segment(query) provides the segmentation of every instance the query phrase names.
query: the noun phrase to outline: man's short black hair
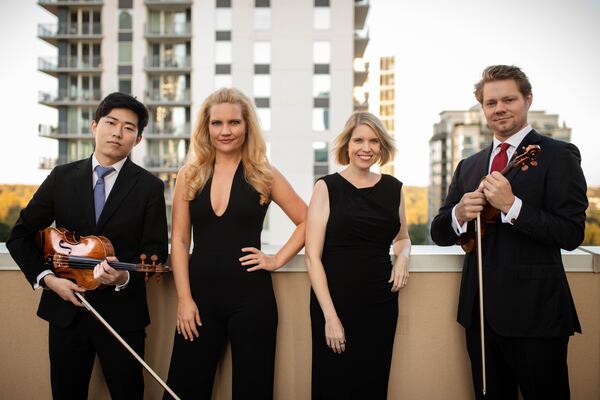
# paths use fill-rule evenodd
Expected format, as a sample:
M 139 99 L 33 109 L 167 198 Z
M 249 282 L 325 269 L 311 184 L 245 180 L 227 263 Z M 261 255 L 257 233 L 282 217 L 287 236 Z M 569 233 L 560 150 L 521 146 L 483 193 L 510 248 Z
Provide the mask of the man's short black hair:
M 148 125 L 149 115 L 147 109 L 143 104 L 131 95 L 118 92 L 114 92 L 106 96 L 99 104 L 95 114 L 94 120 L 97 124 L 101 118 L 109 114 L 114 108 L 125 108 L 134 112 L 138 117 L 138 136 L 142 136 L 143 129 Z

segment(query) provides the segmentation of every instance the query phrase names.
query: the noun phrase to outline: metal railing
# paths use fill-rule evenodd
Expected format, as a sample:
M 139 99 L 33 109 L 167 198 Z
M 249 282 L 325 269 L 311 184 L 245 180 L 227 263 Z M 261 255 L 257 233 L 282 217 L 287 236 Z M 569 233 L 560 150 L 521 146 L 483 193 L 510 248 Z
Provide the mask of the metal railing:
M 79 70 L 100 69 L 102 64 L 102 60 L 101 56 L 90 56 L 86 57 L 68 56 L 62 56 L 58 57 L 38 57 L 38 69 L 43 70 L 77 69 Z
M 190 123 L 180 124 L 167 123 L 159 124 L 155 124 L 151 124 L 145 129 L 145 133 L 151 135 L 169 135 L 184 136 L 189 136 L 191 132 L 190 129 L 191 126 Z
M 162 91 L 156 90 L 158 91 L 151 90 L 146 92 L 146 100 L 154 102 L 167 102 L 165 103 L 174 102 L 187 102 L 191 101 L 191 96 L 190 89 L 186 89 L 182 91 L 176 91 L 170 92 Z
M 157 168 L 174 169 L 179 168 L 183 165 L 185 161 L 185 157 L 178 158 L 177 156 L 165 156 L 161 157 L 157 156 L 146 156 L 144 159 L 144 163 L 145 167 L 150 168 Z
M 72 36 L 96 36 L 102 34 L 102 23 L 88 23 L 84 24 L 72 23 L 60 23 L 58 24 L 38 24 L 38 36 L 43 37 Z
M 61 89 L 62 90 L 48 92 L 46 91 L 39 91 L 38 96 L 38 101 L 41 103 L 68 102 L 77 102 L 98 101 L 102 98 L 100 89 L 87 90 L 81 91 L 72 91 Z
M 151 36 L 187 36 L 191 35 L 191 23 L 186 21 L 187 22 L 178 22 L 171 24 L 156 26 L 145 24 L 145 31 L 146 35 Z
M 161 69 L 189 69 L 191 66 L 191 58 L 189 55 L 183 56 L 167 57 L 155 56 L 157 55 L 145 58 L 145 64 L 146 68 Z

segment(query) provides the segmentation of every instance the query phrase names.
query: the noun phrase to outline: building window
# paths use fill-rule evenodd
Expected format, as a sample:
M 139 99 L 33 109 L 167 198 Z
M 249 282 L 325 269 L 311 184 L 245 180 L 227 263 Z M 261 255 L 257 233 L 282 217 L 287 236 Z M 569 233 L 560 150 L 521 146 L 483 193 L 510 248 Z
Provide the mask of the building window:
M 133 28 L 133 24 L 132 19 L 133 19 L 133 15 L 131 10 L 120 10 L 119 13 L 119 31 L 121 32 L 126 31 L 130 32 Z
M 131 78 L 124 78 L 120 77 L 119 80 L 119 86 L 118 91 L 122 93 L 131 94 L 132 92 L 132 85 Z
M 219 8 L 231 8 L 231 0 L 216 0 L 216 7 Z
M 121 65 L 131 65 L 132 63 L 132 42 L 119 42 L 118 47 L 118 64 Z
M 253 80 L 253 91 L 254 97 L 264 97 L 266 98 L 271 96 L 271 80 L 270 75 L 254 75 Z
M 329 129 L 329 107 L 314 107 L 312 115 L 312 127 L 314 131 L 325 131 Z
M 215 75 L 214 80 L 214 88 L 217 89 L 224 88 L 228 88 L 232 87 L 232 76 L 230 75 Z
M 258 31 L 271 30 L 271 9 L 267 7 L 254 8 L 254 29 Z
M 330 7 L 315 7 L 313 10 L 313 28 L 316 30 L 326 30 L 330 29 L 331 23 Z
M 254 64 L 271 64 L 271 46 L 270 42 L 255 42 L 253 51 L 254 55 Z
M 220 31 L 231 31 L 233 26 L 232 23 L 232 13 L 231 8 L 217 8 L 215 12 L 215 30 Z
M 313 142 L 313 169 L 314 181 L 318 180 L 321 177 L 329 173 L 329 151 L 327 142 Z
M 324 41 L 313 42 L 313 64 L 329 64 L 331 61 L 331 47 L 330 42 Z
M 330 75 L 313 75 L 313 98 L 322 97 L 329 97 L 331 86 L 331 79 Z
M 259 119 L 263 131 L 270 131 L 271 127 L 271 109 L 269 108 L 257 107 L 257 115 Z
M 232 46 L 231 42 L 225 41 L 215 42 L 215 64 L 232 64 Z

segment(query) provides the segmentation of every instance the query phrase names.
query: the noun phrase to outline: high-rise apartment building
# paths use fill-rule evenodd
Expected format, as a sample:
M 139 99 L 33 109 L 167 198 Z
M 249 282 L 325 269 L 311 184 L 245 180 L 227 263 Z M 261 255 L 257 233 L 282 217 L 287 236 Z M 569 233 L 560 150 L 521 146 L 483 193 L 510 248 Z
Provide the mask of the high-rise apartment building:
M 487 126 L 481 106 L 477 105 L 468 110 L 454 111 L 444 111 L 440 113 L 440 121 L 433 126 L 434 133 L 430 141 L 430 175 L 428 213 L 428 223 L 430 224 L 444 201 L 455 169 L 459 161 L 476 153 L 491 143 L 492 139 L 492 132 Z M 559 116 L 555 114 L 548 114 L 543 111 L 529 111 L 528 116 L 528 121 L 536 131 L 542 134 L 559 140 L 570 141 L 571 129 L 567 127 L 565 123 L 559 125 Z
M 379 58 L 377 64 L 370 71 L 371 80 L 370 84 L 372 93 L 370 97 L 372 101 L 369 105 L 372 113 L 378 116 L 389 134 L 393 137 L 395 136 L 395 83 L 396 69 L 394 56 L 385 56 Z M 380 172 L 392 175 L 394 175 L 394 163 L 390 162 L 380 168 Z
M 232 86 L 238 88 L 254 100 L 267 142 L 270 160 L 288 179 L 303 198 L 309 200 L 315 178 L 333 171 L 329 142 L 341 130 L 346 119 L 355 107 L 365 106 L 352 98 L 353 88 L 364 84 L 366 69 L 354 70 L 354 60 L 362 58 L 369 39 L 365 24 L 370 5 L 368 0 L 350 1 L 308 0 L 291 2 L 282 0 L 39 0 L 38 4 L 57 17 L 57 24 L 38 26 L 38 37 L 57 47 L 57 56 L 39 58 L 39 70 L 58 78 L 58 90 L 53 93 L 40 93 L 39 103 L 58 109 L 58 121 L 54 127 L 40 127 L 40 135 L 58 139 L 59 154 L 55 162 L 61 164 L 90 156 L 94 148 L 89 126 L 99 100 L 115 90 L 130 93 L 146 103 L 150 113 L 150 122 L 144 133 L 144 140 L 133 150 L 132 159 L 161 178 L 165 183 L 166 198 L 169 205 L 177 171 L 184 162 L 194 121 L 203 99 L 216 88 Z M 263 241 L 281 244 L 293 227 L 278 207 L 272 207 L 266 220 Z

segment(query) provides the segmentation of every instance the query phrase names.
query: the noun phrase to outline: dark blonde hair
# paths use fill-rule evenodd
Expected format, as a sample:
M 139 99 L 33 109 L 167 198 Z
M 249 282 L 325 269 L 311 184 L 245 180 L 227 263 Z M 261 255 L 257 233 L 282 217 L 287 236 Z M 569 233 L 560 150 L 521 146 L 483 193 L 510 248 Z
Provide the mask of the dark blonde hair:
M 516 66 L 498 65 L 493 65 L 484 69 L 481 80 L 474 85 L 475 89 L 474 94 L 478 102 L 481 104 L 483 103 L 483 88 L 485 83 L 490 82 L 504 80 L 515 80 L 520 92 L 525 98 L 532 94 L 532 88 L 527 76 L 522 72 L 520 68 Z
M 360 125 L 364 125 L 370 127 L 375 133 L 380 141 L 381 153 L 378 161 L 379 165 L 384 165 L 393 159 L 397 151 L 394 143 L 394 139 L 387 131 L 379 119 L 372 113 L 361 111 L 357 111 L 352 114 L 347 121 L 342 132 L 335 138 L 333 150 L 337 163 L 341 165 L 348 165 L 350 161 L 348 153 L 348 146 L 355 128 Z
M 273 173 L 266 157 L 266 146 L 254 108 L 250 100 L 239 90 L 232 88 L 223 88 L 214 92 L 207 97 L 199 110 L 191 137 L 191 144 L 186 163 L 185 180 L 188 186 L 184 198 L 190 202 L 204 186 L 212 174 L 214 169 L 216 151 L 210 139 L 209 128 L 210 112 L 212 106 L 225 103 L 236 104 L 240 106 L 246 129 L 244 142 L 242 146 L 242 157 L 241 161 L 243 166 L 245 179 L 260 195 L 260 203 L 264 204 L 269 201 L 271 185 L 273 180 Z

